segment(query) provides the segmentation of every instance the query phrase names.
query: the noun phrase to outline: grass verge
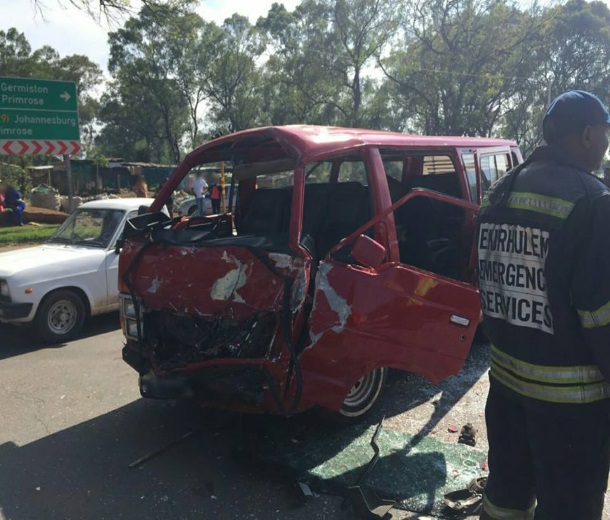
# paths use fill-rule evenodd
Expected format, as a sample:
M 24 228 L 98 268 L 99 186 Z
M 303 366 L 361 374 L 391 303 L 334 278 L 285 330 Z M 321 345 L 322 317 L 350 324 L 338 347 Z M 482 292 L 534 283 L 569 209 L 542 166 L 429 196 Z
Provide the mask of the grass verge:
M 27 225 L 20 227 L 12 227 L 0 228 L 0 247 L 9 246 L 19 244 L 43 242 L 52 236 L 59 226 L 52 224 L 42 224 L 38 225 Z

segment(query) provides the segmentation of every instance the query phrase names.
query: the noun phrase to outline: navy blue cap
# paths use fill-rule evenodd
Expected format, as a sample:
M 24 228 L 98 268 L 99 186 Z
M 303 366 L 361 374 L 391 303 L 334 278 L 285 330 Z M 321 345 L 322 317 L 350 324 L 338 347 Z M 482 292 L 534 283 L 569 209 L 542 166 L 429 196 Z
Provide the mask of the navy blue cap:
M 571 90 L 560 95 L 553 101 L 548 109 L 543 121 L 543 136 L 546 142 L 550 143 L 568 135 L 579 133 L 587 126 L 610 125 L 610 111 L 598 97 L 591 93 L 579 90 Z

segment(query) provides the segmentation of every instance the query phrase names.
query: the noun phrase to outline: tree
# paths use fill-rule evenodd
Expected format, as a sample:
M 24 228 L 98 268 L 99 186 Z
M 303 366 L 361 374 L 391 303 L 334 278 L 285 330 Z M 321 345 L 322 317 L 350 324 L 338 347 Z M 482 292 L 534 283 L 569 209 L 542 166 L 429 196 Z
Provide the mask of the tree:
M 31 53 L 31 47 L 24 34 L 19 32 L 16 28 L 10 28 L 6 31 L 0 29 L 0 76 L 7 76 L 12 75 L 22 77 L 26 77 L 31 75 L 31 68 L 32 64 L 30 59 Z
M 185 73 L 197 67 L 197 55 L 195 51 L 204 26 L 200 17 L 194 13 L 196 2 L 192 0 L 172 0 L 165 3 L 150 2 L 141 9 L 138 16 L 129 18 L 123 28 L 109 34 L 110 51 L 109 70 L 113 77 L 112 96 L 105 97 L 105 107 L 102 112 L 110 123 L 125 125 L 125 132 L 134 131 L 133 125 L 147 123 L 147 127 L 141 129 L 136 142 L 144 139 L 149 147 L 148 156 L 157 160 L 180 161 L 183 138 L 190 130 L 191 140 L 195 139 L 198 115 L 197 109 L 201 99 L 200 91 L 188 80 L 197 81 L 197 75 Z M 122 114 L 115 112 L 113 108 L 137 118 L 133 123 L 126 121 Z M 102 139 L 107 142 L 116 132 L 111 129 Z
M 86 13 L 93 18 L 97 20 L 103 17 L 112 21 L 116 20 L 125 14 L 130 12 L 135 2 L 128 0 L 66 0 L 57 0 L 57 4 L 62 8 L 69 6 L 75 9 Z M 44 17 L 47 12 L 51 7 L 46 0 L 33 0 L 32 5 L 35 11 Z M 139 0 L 139 4 L 143 6 L 152 6 L 160 1 Z
M 531 66 L 530 80 L 522 84 L 511 100 L 511 109 L 505 115 L 502 125 L 502 133 L 519 140 L 522 149 L 527 153 L 542 141 L 541 122 L 546 108 L 552 98 L 570 89 L 582 89 L 594 92 L 607 102 L 610 95 L 610 10 L 607 5 L 601 2 L 586 2 L 582 0 L 571 0 L 565 4 L 549 8 L 540 14 L 541 23 L 540 44 L 527 50 Z
M 509 100 L 528 72 L 528 48 L 536 42 L 538 19 L 501 0 L 455 0 L 448 2 L 437 0 L 414 0 L 409 5 L 412 11 L 404 23 L 406 45 L 403 49 L 395 50 L 381 63 L 388 79 L 394 83 L 405 104 L 413 108 L 407 124 L 413 130 L 431 134 L 490 136 L 501 118 Z
M 0 31 L 0 74 L 67 79 L 78 83 L 83 141 L 90 147 L 100 122 L 104 125 L 96 141 L 105 154 L 143 161 L 178 162 L 184 150 L 199 145 L 203 137 L 216 131 L 231 132 L 258 125 L 303 123 L 368 127 L 433 134 L 501 136 L 517 139 L 526 154 L 541 141 L 540 124 L 550 97 L 572 88 L 591 90 L 607 101 L 610 91 L 610 8 L 600 1 L 573 0 L 542 8 L 513 0 L 352 0 L 304 0 L 291 12 L 278 2 L 254 25 L 237 13 L 220 25 L 202 20 L 195 12 L 199 0 L 144 0 L 138 13 L 109 35 L 111 80 L 100 100 L 94 94 L 102 72 L 84 56 L 61 56 L 47 45 L 33 51 L 24 35 L 15 29 Z M 99 6 L 126 13 L 130 0 L 102 0 Z M 96 10 L 98 0 L 67 0 L 75 8 Z
M 208 37 L 206 41 L 210 46 L 210 54 L 217 57 L 208 63 L 207 76 L 204 89 L 210 103 L 212 125 L 216 128 L 224 128 L 230 132 L 242 130 L 260 123 L 262 107 L 262 75 L 257 63 L 266 48 L 257 29 L 251 25 L 246 17 L 235 14 L 227 19 L 218 31 L 212 24 L 208 26 Z
M 292 100 L 293 106 L 280 104 L 272 109 L 272 122 L 307 121 L 325 124 L 337 124 L 351 126 L 368 126 L 378 119 L 377 114 L 371 111 L 369 103 L 375 96 L 378 85 L 370 70 L 396 33 L 400 11 L 395 4 L 385 0 L 304 0 L 293 13 L 288 13 L 282 5 L 274 4 L 266 17 L 259 20 L 257 26 L 266 33 L 275 52 L 267 64 L 267 99 Z

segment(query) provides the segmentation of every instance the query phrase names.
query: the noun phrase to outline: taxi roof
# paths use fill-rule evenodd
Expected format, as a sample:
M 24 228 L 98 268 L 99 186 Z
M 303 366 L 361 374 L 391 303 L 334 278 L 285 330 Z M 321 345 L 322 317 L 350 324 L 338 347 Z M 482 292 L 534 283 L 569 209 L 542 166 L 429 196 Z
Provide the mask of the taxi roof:
M 426 136 L 374 130 L 306 125 L 291 125 L 285 126 L 265 127 L 247 130 L 227 135 L 211 141 L 194 150 L 187 158 L 193 165 L 205 157 L 205 162 L 231 159 L 231 155 L 247 147 L 258 147 L 258 155 L 265 155 L 265 150 L 269 151 L 270 159 L 278 159 L 287 154 L 302 162 L 314 157 L 352 148 L 367 147 L 405 147 L 433 149 L 451 147 L 472 148 L 506 146 L 516 147 L 517 143 L 511 140 L 491 138 L 444 136 Z M 284 150 L 283 154 L 273 154 L 272 143 L 279 144 Z

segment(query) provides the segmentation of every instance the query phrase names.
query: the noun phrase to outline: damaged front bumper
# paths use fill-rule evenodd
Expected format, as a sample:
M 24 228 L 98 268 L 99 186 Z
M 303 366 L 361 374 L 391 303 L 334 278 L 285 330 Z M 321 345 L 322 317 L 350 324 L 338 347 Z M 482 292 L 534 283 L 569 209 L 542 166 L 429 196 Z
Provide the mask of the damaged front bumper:
M 138 371 L 145 366 L 145 373 L 139 377 L 139 387 L 142 397 L 154 399 L 173 400 L 194 398 L 201 403 L 248 410 L 266 410 L 278 413 L 284 412 L 278 389 L 270 371 L 263 364 L 226 364 L 222 362 L 211 364 L 194 371 L 159 375 L 150 369 L 147 360 L 142 358 L 139 353 L 126 345 L 123 349 L 123 359 L 133 368 Z
M 176 376 L 169 378 L 160 378 L 150 371 L 149 373 L 139 377 L 139 386 L 141 397 L 156 399 L 174 399 L 191 398 L 195 396 L 193 385 L 187 376 Z

